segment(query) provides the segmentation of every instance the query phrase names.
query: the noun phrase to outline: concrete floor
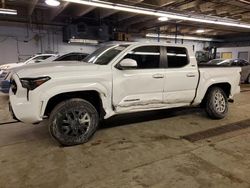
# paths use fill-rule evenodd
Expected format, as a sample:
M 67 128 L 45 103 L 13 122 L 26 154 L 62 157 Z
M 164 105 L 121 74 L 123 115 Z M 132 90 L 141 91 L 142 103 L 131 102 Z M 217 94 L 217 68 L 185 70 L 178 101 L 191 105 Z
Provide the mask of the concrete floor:
M 201 109 L 181 109 L 157 111 L 123 116 L 113 118 L 103 123 L 100 129 L 87 144 L 71 147 L 61 147 L 49 136 L 45 122 L 38 125 L 27 125 L 20 123 L 2 124 L 11 120 L 7 112 L 7 105 L 8 99 L 5 95 L 0 97 L 0 187 L 58 187 L 117 188 L 172 187 L 188 188 L 205 187 L 250 187 L 250 129 L 240 130 L 192 143 L 180 138 L 181 136 L 243 120 L 250 119 L 250 92 L 246 91 L 236 97 L 235 103 L 230 105 L 229 115 L 224 120 L 210 120 Z

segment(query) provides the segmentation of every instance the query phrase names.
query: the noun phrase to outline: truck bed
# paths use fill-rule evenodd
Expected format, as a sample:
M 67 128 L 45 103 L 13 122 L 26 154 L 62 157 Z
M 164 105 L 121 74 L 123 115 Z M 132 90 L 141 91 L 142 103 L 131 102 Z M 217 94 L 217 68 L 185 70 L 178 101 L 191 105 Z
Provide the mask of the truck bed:
M 212 85 L 218 83 L 229 83 L 231 86 L 231 96 L 229 96 L 229 98 L 233 97 L 235 93 L 236 94 L 240 92 L 240 86 L 239 88 L 240 80 L 240 76 L 241 68 L 239 67 L 219 66 L 199 66 L 199 78 L 200 76 L 199 82 L 197 87 L 196 96 L 194 103 L 200 103 L 203 98 L 205 94 L 204 92 Z

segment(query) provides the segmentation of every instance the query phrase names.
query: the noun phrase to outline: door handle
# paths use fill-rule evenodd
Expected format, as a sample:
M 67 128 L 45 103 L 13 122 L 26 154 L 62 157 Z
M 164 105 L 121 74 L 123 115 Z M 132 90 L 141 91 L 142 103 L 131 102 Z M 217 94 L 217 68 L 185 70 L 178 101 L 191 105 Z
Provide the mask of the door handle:
M 152 77 L 156 79 L 159 79 L 164 78 L 164 75 L 162 74 L 154 74 Z
M 189 73 L 185 76 L 190 77 L 194 77 L 197 76 L 193 73 Z

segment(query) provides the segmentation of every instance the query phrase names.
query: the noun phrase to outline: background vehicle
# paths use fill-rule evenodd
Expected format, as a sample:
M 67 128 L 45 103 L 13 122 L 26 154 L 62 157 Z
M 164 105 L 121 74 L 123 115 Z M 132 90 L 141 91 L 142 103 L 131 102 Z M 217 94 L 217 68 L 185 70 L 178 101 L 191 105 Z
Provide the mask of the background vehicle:
M 88 55 L 87 53 L 73 52 L 57 57 L 53 56 L 43 61 L 43 63 L 57 62 L 62 61 L 81 61 Z M 12 74 L 11 72 L 15 70 L 16 72 L 17 70 L 17 68 L 13 68 L 6 70 L 2 71 L 2 74 L 0 74 L 0 92 L 4 93 L 8 93 L 9 92 L 10 84 L 10 79 Z
M 164 43 L 131 43 L 133 44 L 109 45 L 101 48 L 96 51 L 84 59 L 85 63 L 71 63 L 63 62 L 59 63 L 41 64 L 17 71 L 12 77 L 10 93 L 10 99 L 11 107 L 14 117 L 26 123 L 37 123 L 43 120 L 44 118 L 49 117 L 49 129 L 53 137 L 60 143 L 64 145 L 73 145 L 87 142 L 97 129 L 99 123 L 99 119 L 106 119 L 114 115 L 119 114 L 151 110 L 200 105 L 205 108 L 208 116 L 214 119 L 220 119 L 225 117 L 228 111 L 228 99 L 232 99 L 235 94 L 240 92 L 239 81 L 240 83 L 240 68 L 235 67 L 219 68 L 198 68 L 197 63 L 192 48 L 187 46 L 166 44 Z
M 42 62 L 43 61 L 51 57 L 55 57 L 58 55 L 54 54 L 38 54 L 36 55 L 35 55 L 27 59 L 26 61 L 22 62 L 7 64 L 1 65 L 0 67 L 0 71 L 2 71 L 13 68 L 18 67 L 29 64 Z
M 250 63 L 245 60 L 239 59 L 225 59 L 227 60 L 221 59 L 215 59 L 208 62 L 209 63 L 200 64 L 202 67 L 202 65 L 209 66 L 222 66 L 237 67 L 241 67 L 242 71 L 241 72 L 241 82 L 244 83 L 250 83 Z
M 71 52 L 73 53 L 69 53 L 61 56 L 54 60 L 55 61 L 82 61 L 90 54 L 77 52 Z

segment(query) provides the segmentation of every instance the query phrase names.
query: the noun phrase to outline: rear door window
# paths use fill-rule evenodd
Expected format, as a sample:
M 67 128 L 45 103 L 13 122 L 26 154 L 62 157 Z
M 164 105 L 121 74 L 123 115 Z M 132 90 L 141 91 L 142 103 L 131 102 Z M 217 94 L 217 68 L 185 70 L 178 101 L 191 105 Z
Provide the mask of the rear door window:
M 188 58 L 187 49 L 183 47 L 167 47 L 167 58 L 168 68 L 180 68 L 186 66 L 189 62 Z

